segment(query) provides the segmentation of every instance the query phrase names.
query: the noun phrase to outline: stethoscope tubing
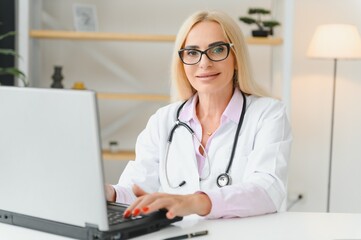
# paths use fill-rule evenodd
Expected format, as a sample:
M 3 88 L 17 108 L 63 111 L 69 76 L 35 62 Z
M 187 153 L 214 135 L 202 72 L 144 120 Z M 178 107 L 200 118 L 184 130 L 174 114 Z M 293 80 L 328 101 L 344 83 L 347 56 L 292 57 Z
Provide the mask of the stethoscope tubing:
M 169 135 L 167 143 L 165 158 L 165 173 L 168 184 L 171 188 L 176 188 L 181 187 L 186 184 L 186 181 L 182 181 L 179 185 L 175 186 L 171 185 L 169 180 L 167 168 L 168 160 L 169 149 L 172 142 L 175 130 L 180 126 L 185 127 L 197 141 L 202 148 L 209 167 L 208 175 L 203 179 L 200 178 L 200 180 L 206 180 L 210 175 L 210 163 L 207 152 L 195 134 L 192 128 L 187 124 L 179 120 L 180 111 L 188 100 L 185 100 L 179 107 L 177 111 L 176 120 L 175 124 L 172 128 Z M 238 125 L 236 130 L 229 162 L 227 167 L 225 173 L 220 174 L 217 179 L 217 186 L 222 187 L 231 184 L 231 178 L 229 174 L 230 170 L 232 166 L 235 153 L 238 141 L 239 134 L 244 120 L 246 109 L 246 99 L 245 94 L 241 91 L 243 99 L 243 104 L 241 113 Z M 226 183 L 222 183 L 224 179 Z
M 236 131 L 232 148 L 231 157 L 230 155 L 230 160 L 225 173 L 228 174 L 229 174 L 231 166 L 232 166 L 235 153 L 237 144 L 238 144 L 238 139 L 241 128 L 243 124 L 246 108 L 246 98 L 244 93 L 242 92 L 241 91 L 243 99 L 243 104 L 241 113 L 238 126 Z
M 208 166 L 210 166 L 210 162 L 209 159 L 208 154 L 198 138 L 197 137 L 192 129 L 186 124 L 178 121 L 177 125 L 175 125 L 172 129 L 173 133 L 169 136 L 166 148 L 165 161 L 165 174 L 168 185 L 172 188 L 176 188 L 181 187 L 186 184 L 186 181 L 183 180 L 181 183 L 176 186 L 170 184 L 170 181 L 168 175 L 167 167 L 169 150 L 172 140 L 174 131 L 175 131 L 178 126 L 182 126 L 186 128 L 191 133 L 193 138 L 195 138 L 198 143 L 201 147 L 205 155 L 205 157 L 207 161 Z M 204 179 L 200 178 L 200 180 L 204 180 L 208 178 L 210 175 L 210 170 L 209 168 L 207 176 Z

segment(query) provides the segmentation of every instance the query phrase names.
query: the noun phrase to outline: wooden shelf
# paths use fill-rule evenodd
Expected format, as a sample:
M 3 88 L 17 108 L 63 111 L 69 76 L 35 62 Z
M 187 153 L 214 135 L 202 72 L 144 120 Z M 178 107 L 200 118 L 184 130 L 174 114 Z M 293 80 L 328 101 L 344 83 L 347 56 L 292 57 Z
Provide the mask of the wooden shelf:
M 135 152 L 133 151 L 125 151 L 111 152 L 108 150 L 103 150 L 102 152 L 103 160 L 134 160 L 135 158 Z
M 281 45 L 283 42 L 284 41 L 280 38 L 270 37 L 247 37 L 246 40 L 247 43 L 253 45 Z
M 87 40 L 110 41 L 158 41 L 171 42 L 175 41 L 176 35 L 162 35 L 140 34 L 126 34 L 106 32 L 86 32 L 66 31 L 44 30 L 30 30 L 30 37 L 34 38 L 47 39 L 52 39 L 75 40 Z M 246 37 L 246 43 L 254 45 L 279 45 L 283 43 L 283 41 L 281 38 L 269 37 L 256 37 Z
M 170 96 L 166 95 L 156 94 L 139 94 L 119 93 L 97 93 L 97 97 L 98 99 L 111 100 L 139 100 L 158 101 L 162 101 L 169 102 L 170 100 Z
M 111 41 L 166 41 L 171 42 L 175 40 L 175 35 L 158 35 L 136 34 L 125 34 L 105 32 L 87 32 L 65 31 L 43 30 L 30 30 L 30 36 L 34 38 L 56 39 L 73 40 L 88 40 Z

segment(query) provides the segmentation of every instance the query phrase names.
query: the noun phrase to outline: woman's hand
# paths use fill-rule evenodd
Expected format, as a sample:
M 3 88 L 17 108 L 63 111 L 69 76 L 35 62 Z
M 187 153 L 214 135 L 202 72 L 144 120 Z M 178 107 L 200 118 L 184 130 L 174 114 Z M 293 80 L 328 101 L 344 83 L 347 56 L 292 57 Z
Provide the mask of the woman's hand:
M 163 193 L 155 193 L 149 194 L 147 193 L 137 185 L 133 185 L 133 190 L 134 194 L 138 197 L 133 204 L 130 205 L 128 209 L 124 213 L 124 217 L 136 216 L 140 214 L 147 214 L 156 211 L 160 209 L 167 209 L 167 218 L 171 219 L 177 216 L 184 216 L 192 214 L 197 214 L 203 216 L 209 214 L 211 207 L 211 202 L 209 198 L 206 194 L 200 193 L 191 194 L 187 195 L 179 195 Z
M 108 184 L 105 185 L 106 196 L 106 200 L 110 202 L 115 202 L 116 200 L 116 195 L 115 190 L 112 185 Z

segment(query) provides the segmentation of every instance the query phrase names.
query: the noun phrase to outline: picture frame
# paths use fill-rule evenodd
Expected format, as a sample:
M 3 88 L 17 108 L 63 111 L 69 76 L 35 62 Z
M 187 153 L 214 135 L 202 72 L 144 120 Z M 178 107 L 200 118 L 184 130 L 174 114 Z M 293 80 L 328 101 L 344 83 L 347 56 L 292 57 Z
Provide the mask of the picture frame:
M 74 5 L 73 3 L 73 8 L 74 26 L 76 31 L 89 32 L 94 32 L 98 31 L 98 21 L 97 17 L 96 6 L 92 4 L 83 4 L 75 3 Z

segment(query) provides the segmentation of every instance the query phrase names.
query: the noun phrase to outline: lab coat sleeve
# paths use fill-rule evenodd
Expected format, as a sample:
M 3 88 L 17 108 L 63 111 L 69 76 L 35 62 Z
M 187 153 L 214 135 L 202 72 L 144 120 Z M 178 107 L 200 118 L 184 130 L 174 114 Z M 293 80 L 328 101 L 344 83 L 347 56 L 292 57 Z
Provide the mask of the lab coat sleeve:
M 205 192 L 211 200 L 212 204 L 212 208 L 210 213 L 205 218 L 212 219 L 222 218 L 245 217 L 266 214 L 275 212 L 276 208 L 268 194 L 263 188 L 257 185 L 250 183 L 245 183 L 243 184 L 233 185 L 224 187 L 221 189 Z
M 146 127 L 140 134 L 137 139 L 136 146 L 136 160 L 127 165 L 120 178 L 118 184 L 114 185 L 113 186 L 116 192 L 116 201 L 124 203 L 132 203 L 136 198 L 132 191 L 132 187 L 135 183 L 148 193 L 159 191 L 159 143 L 160 145 L 159 136 L 159 123 L 157 113 L 150 118 Z
M 290 155 L 291 143 L 292 139 L 291 132 L 284 105 L 277 101 L 275 105 L 274 101 L 260 116 L 255 133 L 253 150 L 248 157 L 248 161 L 246 167 L 243 182 L 206 192 L 212 201 L 212 208 L 208 218 L 235 217 L 243 217 L 270 213 L 285 210 L 287 177 L 287 163 Z

